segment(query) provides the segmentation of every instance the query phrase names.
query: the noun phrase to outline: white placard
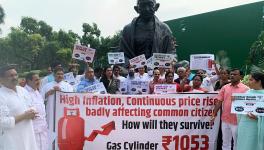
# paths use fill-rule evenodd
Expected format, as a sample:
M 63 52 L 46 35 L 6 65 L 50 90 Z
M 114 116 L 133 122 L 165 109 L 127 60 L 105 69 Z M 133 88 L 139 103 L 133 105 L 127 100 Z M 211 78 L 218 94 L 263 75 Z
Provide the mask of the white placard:
M 171 68 L 171 63 L 173 60 L 175 56 L 176 55 L 169 54 L 157 53 L 153 53 L 153 63 L 154 67 L 169 68 Z
M 105 87 L 103 83 L 102 82 L 98 83 L 87 87 L 83 90 L 89 93 L 100 94 L 107 94 L 106 88 Z
M 72 58 L 85 61 L 86 62 L 91 62 L 89 63 L 93 62 L 94 57 L 95 53 L 96 50 L 88 47 L 77 44 L 74 45 L 73 55 L 72 53 Z
M 176 93 L 177 89 L 177 85 L 175 84 L 155 84 L 154 87 L 154 93 L 157 94 L 171 94 Z
M 74 85 L 76 80 L 75 79 L 73 73 L 74 72 L 71 72 L 64 74 L 64 80 L 69 83 L 69 84 Z
M 108 53 L 108 63 L 111 64 L 121 64 L 125 63 L 124 52 L 116 52 L 114 53 Z
M 153 56 L 151 57 L 150 58 L 146 60 L 147 64 L 147 67 L 153 70 L 154 69 L 153 60 Z
M 143 67 L 146 65 L 146 59 L 144 54 L 141 55 L 136 57 L 135 57 L 129 60 L 130 65 L 134 67 L 134 68 L 138 68 Z
M 130 89 L 129 89 L 131 94 L 148 94 L 149 90 L 149 82 L 147 81 L 131 81 L 130 84 Z
M 264 116 L 264 94 L 233 94 L 234 99 L 232 103 L 231 112 L 237 114 L 246 114 L 251 113 L 255 115 L 262 116 Z
M 213 65 L 212 64 L 212 60 L 214 60 L 214 55 L 212 54 L 193 54 L 195 55 L 190 55 L 190 69 L 193 70 L 197 70 L 201 69 L 206 70 L 211 70 Z
M 122 94 L 126 94 L 127 92 L 128 85 L 125 79 L 124 81 L 120 81 L 120 85 L 119 90 Z

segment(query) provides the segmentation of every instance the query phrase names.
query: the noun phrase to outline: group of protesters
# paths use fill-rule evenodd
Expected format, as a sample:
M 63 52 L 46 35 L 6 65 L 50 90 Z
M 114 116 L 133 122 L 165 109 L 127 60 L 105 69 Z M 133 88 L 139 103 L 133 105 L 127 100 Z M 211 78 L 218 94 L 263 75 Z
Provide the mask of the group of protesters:
M 156 94 L 154 89 L 156 84 L 173 84 L 177 86 L 175 93 L 187 92 L 198 93 L 218 92 L 218 100 L 211 118 L 211 123 L 213 123 L 218 111 L 221 110 L 221 119 L 222 125 L 221 130 L 222 136 L 219 137 L 222 144 L 220 146 L 224 150 L 235 149 L 240 150 L 249 149 L 264 150 L 264 121 L 263 117 L 252 115 L 254 114 L 242 115 L 231 114 L 232 93 L 259 93 L 264 94 L 264 73 L 254 73 L 250 75 L 249 83 L 246 85 L 242 83 L 243 73 L 240 69 L 234 69 L 230 70 L 223 68 L 218 68 L 216 63 L 213 61 L 215 70 L 210 72 L 200 69 L 193 72 L 190 68 L 188 63 L 183 65 L 172 62 L 171 68 L 155 68 L 151 71 L 147 71 L 147 66 L 134 68 L 130 65 L 126 68 L 119 65 L 106 66 L 104 69 L 87 66 L 83 74 L 78 74 L 78 64 L 71 64 L 68 71 L 73 72 L 75 82 L 69 83 L 64 80 L 64 75 L 66 72 L 59 62 L 53 64 L 49 70 L 52 69 L 49 74 L 41 79 L 37 73 L 27 73 L 25 80 L 25 84 L 20 83 L 17 87 L 18 80 L 18 76 L 14 66 L 5 66 L 1 68 L 0 73 L 1 77 L 0 100 L 0 141 L 6 141 L 6 143 L 1 142 L 0 148 L 17 149 L 21 146 L 26 146 L 26 149 L 31 149 L 47 150 L 53 142 L 49 135 L 55 129 L 50 129 L 54 123 L 54 103 L 55 97 L 54 95 L 56 91 L 71 92 L 87 92 L 85 88 L 102 82 L 108 94 L 144 94 L 142 91 L 131 91 L 131 81 L 147 82 L 149 88 L 145 94 Z M 26 101 L 26 104 L 18 104 L 9 100 L 13 100 L 17 99 Z M 127 87 L 126 93 L 121 90 L 121 86 L 124 82 Z M 15 138 L 16 144 L 8 143 Z

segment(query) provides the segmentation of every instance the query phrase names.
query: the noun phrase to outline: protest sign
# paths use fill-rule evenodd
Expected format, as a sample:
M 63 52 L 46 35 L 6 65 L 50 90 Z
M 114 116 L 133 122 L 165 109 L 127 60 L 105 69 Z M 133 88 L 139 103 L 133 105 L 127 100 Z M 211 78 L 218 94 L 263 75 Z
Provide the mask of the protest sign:
M 122 94 L 126 94 L 128 89 L 127 90 L 128 87 L 128 85 L 125 79 L 124 81 L 120 81 L 120 85 L 119 90 Z
M 150 58 L 146 60 L 147 64 L 147 71 L 149 75 L 153 75 L 154 66 L 153 63 L 153 56 L 151 57 Z
M 193 54 L 195 55 L 190 55 L 190 69 L 193 70 L 197 70 L 201 69 L 206 70 L 211 70 L 213 65 L 212 66 L 212 62 L 214 59 L 214 55 L 212 54 Z
M 141 55 L 136 57 L 135 57 L 129 60 L 130 65 L 134 67 L 134 68 L 138 68 L 143 67 L 146 65 L 146 59 L 144 54 Z
M 74 85 L 76 81 L 74 77 L 73 72 L 69 72 L 69 73 L 64 74 L 64 80 L 69 83 L 69 84 Z
M 156 95 L 108 95 L 98 94 L 98 95 L 83 93 L 64 93 L 58 92 L 56 95 L 56 108 L 55 127 L 57 136 L 56 143 L 56 149 L 73 149 L 77 147 L 80 149 L 105 150 L 106 149 L 132 149 L 181 150 L 197 149 L 211 150 L 215 149 L 219 126 L 220 114 L 217 115 L 214 125 L 211 126 L 209 122 L 213 112 L 212 110 L 217 100 L 214 98 L 217 94 L 178 94 Z
M 131 94 L 148 94 L 149 90 L 149 83 L 148 81 L 144 81 L 132 80 L 134 81 L 130 81 L 130 89 L 129 89 Z
M 116 52 L 114 53 L 108 53 L 108 63 L 111 64 L 121 64 L 125 63 L 124 52 Z
M 95 49 L 94 49 L 84 46 L 77 44 L 74 45 L 73 55 L 72 53 L 72 58 L 85 61 L 86 62 L 92 63 L 91 62 L 93 61 L 95 53 Z
M 154 87 L 154 93 L 157 94 L 171 94 L 176 93 L 177 89 L 177 88 L 176 84 L 155 84 Z
M 154 67 L 169 68 L 171 68 L 171 64 L 175 56 L 171 54 L 155 53 L 153 53 L 153 63 Z
M 107 92 L 105 87 L 103 83 L 102 82 L 98 83 L 87 87 L 83 90 L 89 93 L 100 94 L 106 94 Z
M 264 116 L 264 94 L 234 94 L 232 95 L 234 99 L 232 103 L 231 112 L 237 114 L 246 114 L 251 113 L 255 115 L 262 116 Z
M 153 56 L 151 57 L 150 58 L 146 60 L 147 66 L 149 68 L 153 70 L 154 69 L 153 60 Z

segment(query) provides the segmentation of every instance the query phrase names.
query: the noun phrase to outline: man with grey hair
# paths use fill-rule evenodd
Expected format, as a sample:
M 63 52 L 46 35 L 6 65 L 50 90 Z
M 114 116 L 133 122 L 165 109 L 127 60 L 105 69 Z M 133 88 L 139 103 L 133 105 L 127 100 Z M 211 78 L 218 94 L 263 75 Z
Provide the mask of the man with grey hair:
M 176 83 L 181 84 L 183 81 L 185 84 L 189 84 L 190 81 L 187 76 L 186 72 L 186 68 L 182 67 L 180 67 L 177 69 L 177 73 L 179 77 L 175 80 Z
M 122 34 L 120 45 L 120 50 L 125 53 L 126 60 L 131 59 L 137 56 L 144 54 L 147 59 L 151 57 L 153 53 L 165 53 L 176 54 L 176 50 L 173 44 L 173 39 L 170 28 L 164 23 L 158 20 L 158 19 L 155 15 L 155 13 L 158 9 L 160 5 L 159 3 L 156 3 L 156 0 L 137 0 L 137 6 L 134 6 L 135 11 L 139 14 L 139 17 L 134 18 L 132 22 L 124 27 Z

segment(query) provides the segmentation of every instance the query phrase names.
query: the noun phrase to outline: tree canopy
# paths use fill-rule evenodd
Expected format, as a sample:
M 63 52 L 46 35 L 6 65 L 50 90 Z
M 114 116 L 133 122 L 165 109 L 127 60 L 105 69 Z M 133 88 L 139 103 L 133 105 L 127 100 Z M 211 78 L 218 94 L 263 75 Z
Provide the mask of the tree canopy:
M 4 23 L 4 18 L 5 14 L 3 9 L 0 4 L 0 24 Z M 0 30 L 1 32 L 1 28 Z
M 94 67 L 101 67 L 107 64 L 107 54 L 111 48 L 119 45 L 120 36 L 120 32 L 116 33 L 113 37 L 102 37 L 101 32 L 98 27 L 96 23 L 91 24 L 83 23 L 82 28 L 83 33 L 81 36 L 71 30 L 67 31 L 61 30 L 57 31 L 53 31 L 53 28 L 44 21 L 41 20 L 39 21 L 31 17 L 22 17 L 19 27 L 12 27 L 10 33 L 6 37 L 0 38 L 0 63 L 19 64 L 19 67 L 24 71 L 36 69 L 42 69 L 46 68 L 51 64 L 56 61 L 60 60 L 65 67 L 70 63 L 72 59 L 71 57 L 73 48 L 75 43 L 80 43 L 83 45 L 89 46 L 92 48 L 96 49 L 96 53 L 94 61 Z M 1 8 L 0 13 L 1 15 Z

